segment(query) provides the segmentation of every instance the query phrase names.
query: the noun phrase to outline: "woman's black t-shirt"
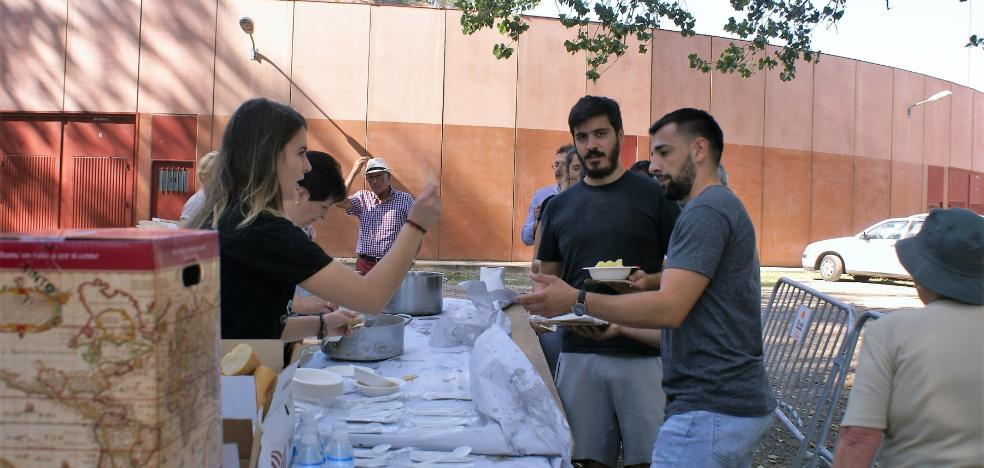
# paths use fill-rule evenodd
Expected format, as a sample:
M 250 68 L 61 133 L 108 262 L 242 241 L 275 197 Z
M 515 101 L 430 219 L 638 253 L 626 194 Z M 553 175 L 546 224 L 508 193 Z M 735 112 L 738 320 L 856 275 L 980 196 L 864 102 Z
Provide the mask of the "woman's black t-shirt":
M 236 229 L 237 224 L 245 218 L 241 203 L 234 203 L 227 207 L 218 225 L 221 262 L 221 333 L 222 339 L 280 339 L 284 326 L 282 318 L 287 312 L 287 307 L 295 292 L 295 286 L 328 265 L 333 260 L 299 228 L 286 219 L 266 213 L 260 214 L 250 225 Z

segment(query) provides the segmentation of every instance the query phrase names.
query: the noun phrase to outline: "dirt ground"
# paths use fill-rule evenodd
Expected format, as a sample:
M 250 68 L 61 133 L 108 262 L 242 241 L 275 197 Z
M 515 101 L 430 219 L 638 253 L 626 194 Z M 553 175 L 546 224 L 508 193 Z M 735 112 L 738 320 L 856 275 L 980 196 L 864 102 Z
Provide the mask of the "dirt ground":
M 921 304 L 911 283 L 906 281 L 874 280 L 866 283 L 854 282 L 849 276 L 845 276 L 840 282 L 830 283 L 823 281 L 817 275 L 797 269 L 786 269 L 764 268 L 762 274 L 763 283 L 762 298 L 763 309 L 772 291 L 772 287 L 778 277 L 785 276 L 853 306 L 859 315 L 868 310 L 887 310 L 908 307 L 919 307 Z M 760 443 L 754 454 L 752 466 L 759 468 L 781 467 L 792 466 L 798 449 L 798 442 L 781 422 L 777 422 Z M 477 279 L 474 274 L 462 273 L 450 273 L 444 289 L 445 297 L 467 298 L 466 294 L 457 286 L 458 282 L 470 279 Z M 839 421 L 844 412 L 853 381 L 853 375 L 857 360 L 856 352 L 849 371 L 845 388 L 837 404 L 835 420 Z M 506 276 L 507 287 L 520 293 L 529 292 L 531 288 L 528 278 L 519 273 Z M 836 443 L 836 438 L 839 427 L 835 424 L 831 429 L 829 447 Z M 860 350 L 860 342 L 856 350 Z

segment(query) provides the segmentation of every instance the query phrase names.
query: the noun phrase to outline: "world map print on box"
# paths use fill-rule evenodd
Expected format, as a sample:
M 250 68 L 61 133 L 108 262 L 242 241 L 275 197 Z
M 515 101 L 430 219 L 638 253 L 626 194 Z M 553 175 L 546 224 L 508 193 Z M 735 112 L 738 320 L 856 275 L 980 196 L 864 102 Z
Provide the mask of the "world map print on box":
M 0 467 L 150 467 L 219 466 L 221 445 L 218 357 L 219 335 L 217 242 L 214 233 L 199 231 L 140 231 L 128 229 L 0 235 Z

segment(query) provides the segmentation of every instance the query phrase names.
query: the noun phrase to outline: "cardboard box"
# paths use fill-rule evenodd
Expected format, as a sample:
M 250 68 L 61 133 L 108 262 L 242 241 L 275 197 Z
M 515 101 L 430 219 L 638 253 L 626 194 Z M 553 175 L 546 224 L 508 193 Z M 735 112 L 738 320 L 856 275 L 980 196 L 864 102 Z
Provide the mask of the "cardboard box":
M 255 402 L 255 379 L 251 376 L 221 376 L 221 407 L 223 439 L 223 444 L 232 444 L 236 446 L 240 467 L 255 466 L 251 461 L 251 453 L 258 440 L 254 437 L 262 419 L 262 415 Z
M 292 441 L 294 433 L 294 403 L 290 387 L 294 374 L 297 369 L 296 361 L 279 373 L 269 412 L 264 419 L 256 436 L 260 443 L 254 446 L 252 460 L 256 460 L 256 464 L 249 467 L 268 468 L 282 468 L 292 462 L 291 457 Z
M 100 229 L 0 234 L 0 390 L 0 446 L 5 447 L 1 460 L 20 466 L 219 466 L 222 441 L 219 396 L 219 271 L 217 233 L 207 231 L 173 230 Z
M 279 373 L 268 414 L 264 417 L 255 404 L 255 383 L 252 376 L 222 376 L 222 412 L 225 443 L 237 445 L 237 454 L 240 467 L 249 468 L 263 467 L 282 468 L 290 462 L 290 452 L 294 426 L 294 404 L 289 387 L 297 367 L 295 363 Z
M 263 416 L 256 404 L 256 384 L 253 375 L 244 376 L 221 376 L 221 401 L 223 436 L 223 444 L 236 444 L 241 467 L 255 466 L 258 453 L 259 435 L 259 426 Z M 221 340 L 221 357 L 241 343 L 249 344 L 259 358 L 261 365 L 269 367 L 276 373 L 280 374 L 283 364 L 283 342 L 279 340 Z

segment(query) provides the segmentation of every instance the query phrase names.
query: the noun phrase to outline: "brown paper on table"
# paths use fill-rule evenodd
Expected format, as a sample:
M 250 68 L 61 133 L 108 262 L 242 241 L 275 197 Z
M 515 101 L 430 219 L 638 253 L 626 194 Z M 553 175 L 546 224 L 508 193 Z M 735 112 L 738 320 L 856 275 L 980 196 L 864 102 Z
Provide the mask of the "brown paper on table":
M 511 337 L 520 349 L 527 357 L 557 403 L 562 414 L 566 417 L 563 406 L 538 339 L 529 323 L 530 317 L 529 313 L 519 304 L 514 304 L 503 310 L 511 322 Z

